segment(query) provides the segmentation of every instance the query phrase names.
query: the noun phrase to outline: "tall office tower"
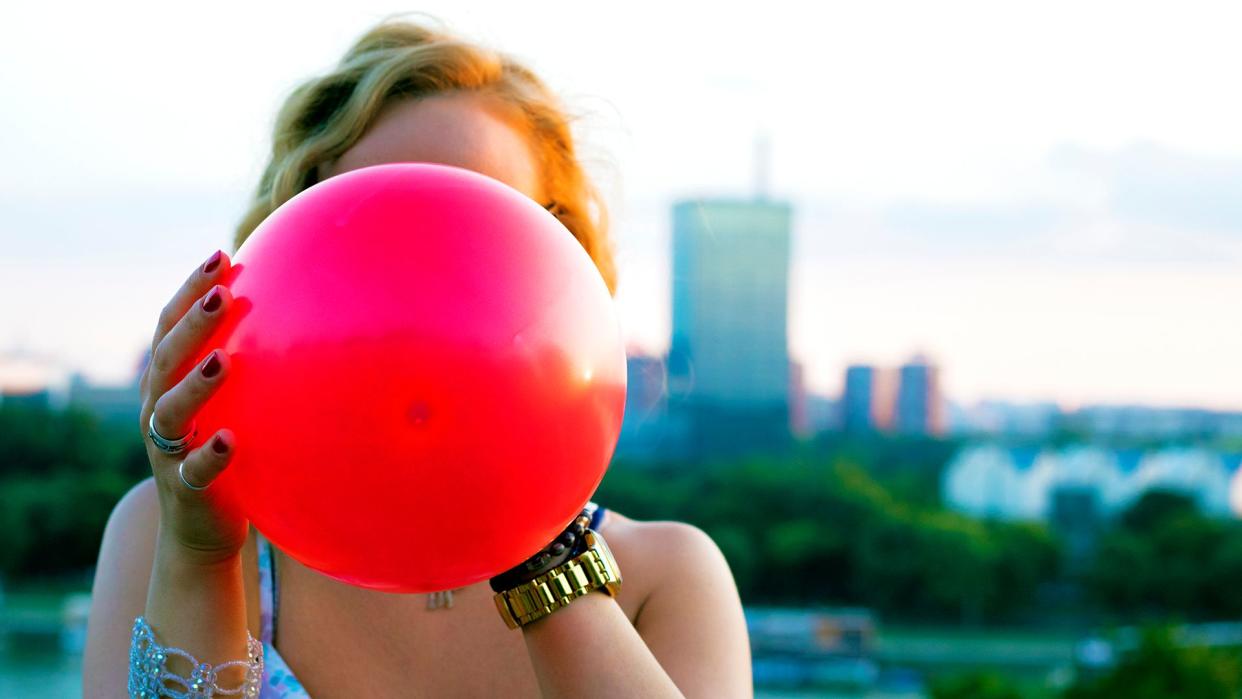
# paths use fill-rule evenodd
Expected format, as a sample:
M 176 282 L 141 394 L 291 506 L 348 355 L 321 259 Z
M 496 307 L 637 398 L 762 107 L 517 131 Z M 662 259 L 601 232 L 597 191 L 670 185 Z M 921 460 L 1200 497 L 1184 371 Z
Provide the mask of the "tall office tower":
M 787 343 L 787 306 L 791 235 L 791 207 L 787 203 L 762 200 L 722 200 L 685 200 L 674 205 L 672 247 L 672 334 L 668 363 L 671 407 L 685 414 L 688 453 L 701 457 L 732 455 L 784 446 L 789 442 L 789 394 L 790 370 Z
M 895 428 L 898 432 L 907 434 L 938 435 L 944 433 L 944 406 L 939 384 L 939 370 L 924 357 L 918 356 L 901 366 L 897 398 Z
M 895 395 L 895 384 L 891 370 L 868 365 L 852 365 L 846 368 L 845 381 L 841 403 L 841 423 L 843 431 L 859 433 L 890 430 L 892 426 Z

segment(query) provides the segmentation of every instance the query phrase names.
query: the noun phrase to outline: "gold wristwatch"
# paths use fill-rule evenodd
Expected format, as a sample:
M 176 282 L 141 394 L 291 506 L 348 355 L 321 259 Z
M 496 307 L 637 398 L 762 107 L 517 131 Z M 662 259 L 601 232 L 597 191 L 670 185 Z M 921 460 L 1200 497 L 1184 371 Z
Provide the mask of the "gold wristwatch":
M 599 588 L 614 598 L 618 593 L 622 582 L 618 566 L 610 550 L 600 535 L 589 529 L 584 532 L 586 550 L 530 581 L 496 593 L 493 600 L 509 629 L 515 629 L 542 618 L 566 606 L 576 599 Z

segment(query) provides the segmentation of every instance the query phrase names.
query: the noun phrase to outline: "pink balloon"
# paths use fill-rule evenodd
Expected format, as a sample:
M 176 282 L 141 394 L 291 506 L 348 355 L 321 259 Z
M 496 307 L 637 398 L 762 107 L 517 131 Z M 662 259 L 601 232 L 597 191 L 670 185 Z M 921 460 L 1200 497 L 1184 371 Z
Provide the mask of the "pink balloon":
M 519 563 L 551 541 L 585 505 L 604 475 L 619 434 L 625 399 L 625 353 L 613 302 L 602 277 L 578 241 L 553 215 L 521 193 L 482 174 L 442 165 L 407 163 L 364 168 L 333 177 L 295 196 L 266 219 L 238 251 L 228 285 L 236 299 L 225 325 L 203 350 L 223 347 L 232 357 L 231 375 L 198 417 L 202 436 L 226 426 L 236 433 L 236 458 L 218 481 L 220 493 L 282 550 L 312 568 L 348 583 L 381 590 L 415 592 L 448 589 L 481 581 Z

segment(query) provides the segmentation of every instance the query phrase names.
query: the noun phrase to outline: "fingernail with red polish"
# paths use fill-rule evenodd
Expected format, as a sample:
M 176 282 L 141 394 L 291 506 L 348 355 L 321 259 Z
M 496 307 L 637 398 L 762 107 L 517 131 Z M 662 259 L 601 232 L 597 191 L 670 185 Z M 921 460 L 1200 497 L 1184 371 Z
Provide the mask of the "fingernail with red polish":
M 202 303 L 202 307 L 205 312 L 211 313 L 219 309 L 222 302 L 222 298 L 218 287 L 214 287 L 211 291 L 204 299 Z
M 216 352 L 213 351 L 203 363 L 200 370 L 202 375 L 206 378 L 213 378 L 218 374 L 221 368 L 221 364 Z
M 212 450 L 216 453 L 221 455 L 226 454 L 229 450 L 229 446 L 225 440 L 221 436 L 217 435 L 212 439 Z
M 218 250 L 207 260 L 202 269 L 204 274 L 210 274 L 218 267 L 222 257 L 222 252 Z

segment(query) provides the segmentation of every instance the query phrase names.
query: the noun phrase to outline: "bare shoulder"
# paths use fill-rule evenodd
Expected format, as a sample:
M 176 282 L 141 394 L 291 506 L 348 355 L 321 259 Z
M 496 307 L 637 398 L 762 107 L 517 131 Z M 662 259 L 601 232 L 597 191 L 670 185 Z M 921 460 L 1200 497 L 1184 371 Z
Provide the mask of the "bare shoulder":
M 639 521 L 609 509 L 600 528 L 618 562 L 623 580 L 622 595 L 626 595 L 625 585 L 636 584 L 630 593 L 641 597 L 633 623 L 650 649 L 686 696 L 752 697 L 749 641 L 740 597 L 728 563 L 717 544 L 701 528 L 677 521 Z
M 732 577 L 724 557 L 714 540 L 700 528 L 688 523 L 664 520 L 646 521 L 633 519 L 613 510 L 608 510 L 601 526 L 601 531 L 620 562 L 642 574 L 634 577 L 657 584 L 674 575 L 681 575 L 688 571 L 696 571 L 695 578 L 725 576 L 732 585 Z
M 118 567 L 128 569 L 133 562 L 145 563 L 144 569 L 149 569 L 153 555 L 155 539 L 159 521 L 159 502 L 154 479 L 149 477 L 134 485 L 118 502 L 109 517 L 104 532 L 97 569 L 96 588 L 108 579 L 99 577 L 99 572 L 109 572 Z
M 158 497 L 154 480 L 149 478 L 137 484 L 116 504 L 106 524 L 96 568 L 83 664 L 83 696 L 123 696 L 125 689 L 130 628 L 134 619 L 144 611 L 159 519 Z
M 154 558 L 159 521 L 159 498 L 154 479 L 148 477 L 131 488 L 115 505 L 106 524 L 96 565 L 83 661 L 83 696 L 98 697 L 125 696 L 128 662 L 129 636 L 135 618 L 144 613 Z M 257 577 L 253 535 L 247 542 L 242 553 L 251 632 L 258 635 L 257 586 L 250 582 Z
M 608 510 L 600 529 L 618 561 L 626 584 L 633 583 L 640 598 L 639 615 L 650 606 L 646 603 L 654 595 L 678 589 L 694 588 L 702 592 L 709 588 L 715 597 L 731 604 L 735 602 L 740 610 L 737 590 L 730 568 L 718 545 L 701 529 L 689 523 L 664 520 L 646 521 L 633 519 L 613 510 Z

